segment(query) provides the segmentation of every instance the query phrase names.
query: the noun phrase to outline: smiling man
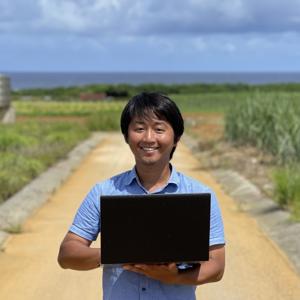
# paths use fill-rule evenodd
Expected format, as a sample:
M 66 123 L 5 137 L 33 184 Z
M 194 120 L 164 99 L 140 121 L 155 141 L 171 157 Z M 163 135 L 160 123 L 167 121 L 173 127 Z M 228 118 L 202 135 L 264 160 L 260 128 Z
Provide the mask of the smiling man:
M 100 232 L 100 203 L 99 199 L 101 195 L 110 195 L 184 193 L 211 193 L 211 215 L 209 260 L 188 266 L 171 263 L 164 265 L 138 264 L 134 265 L 114 265 L 104 266 L 103 275 L 104 300 L 143 299 L 161 299 L 184 300 L 195 299 L 195 289 L 197 285 L 203 284 L 220 280 L 223 275 L 225 264 L 225 244 L 222 219 L 216 198 L 213 192 L 201 183 L 177 171 L 170 161 L 184 130 L 184 123 L 180 111 L 174 102 L 166 96 L 158 93 L 142 93 L 132 98 L 124 108 L 121 118 L 121 130 L 135 158 L 135 166 L 130 170 L 95 185 L 88 194 L 81 205 L 69 230 L 61 245 L 58 258 L 59 264 L 64 268 L 79 270 L 87 270 L 96 268 L 101 265 L 101 249 L 90 248 L 91 242 L 95 240 Z

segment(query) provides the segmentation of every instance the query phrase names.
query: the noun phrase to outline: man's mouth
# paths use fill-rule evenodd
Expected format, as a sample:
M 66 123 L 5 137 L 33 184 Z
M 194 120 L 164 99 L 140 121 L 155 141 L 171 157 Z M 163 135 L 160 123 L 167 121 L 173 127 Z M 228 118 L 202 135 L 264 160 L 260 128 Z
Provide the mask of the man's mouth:
M 142 150 L 148 152 L 152 152 L 158 149 L 158 147 L 141 147 Z

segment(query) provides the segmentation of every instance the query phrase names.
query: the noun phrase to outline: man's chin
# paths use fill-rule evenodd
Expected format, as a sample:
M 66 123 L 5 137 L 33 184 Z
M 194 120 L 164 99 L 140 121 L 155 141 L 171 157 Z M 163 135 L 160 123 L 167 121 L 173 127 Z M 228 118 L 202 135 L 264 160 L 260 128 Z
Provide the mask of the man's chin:
M 143 161 L 143 164 L 147 165 L 151 166 L 149 165 L 154 165 L 158 162 L 156 160 L 150 159 L 143 159 L 142 163 Z

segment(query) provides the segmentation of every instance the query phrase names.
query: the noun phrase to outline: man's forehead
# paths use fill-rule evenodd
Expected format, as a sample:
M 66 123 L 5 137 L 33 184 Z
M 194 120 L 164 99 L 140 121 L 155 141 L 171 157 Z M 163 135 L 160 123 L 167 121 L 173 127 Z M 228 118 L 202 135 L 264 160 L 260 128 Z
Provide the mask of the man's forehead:
M 137 116 L 134 117 L 131 122 L 134 123 L 165 123 L 169 123 L 164 119 L 160 118 L 157 116 L 153 114 L 154 115 Z

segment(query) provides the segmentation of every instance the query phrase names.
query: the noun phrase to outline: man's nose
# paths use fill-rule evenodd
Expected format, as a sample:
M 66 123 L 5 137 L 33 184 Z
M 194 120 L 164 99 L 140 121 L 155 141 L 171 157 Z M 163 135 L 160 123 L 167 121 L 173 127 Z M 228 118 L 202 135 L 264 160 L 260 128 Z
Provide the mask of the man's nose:
M 149 129 L 145 131 L 144 137 L 144 141 L 150 142 L 148 141 L 153 141 L 155 136 L 155 132 L 151 129 Z

